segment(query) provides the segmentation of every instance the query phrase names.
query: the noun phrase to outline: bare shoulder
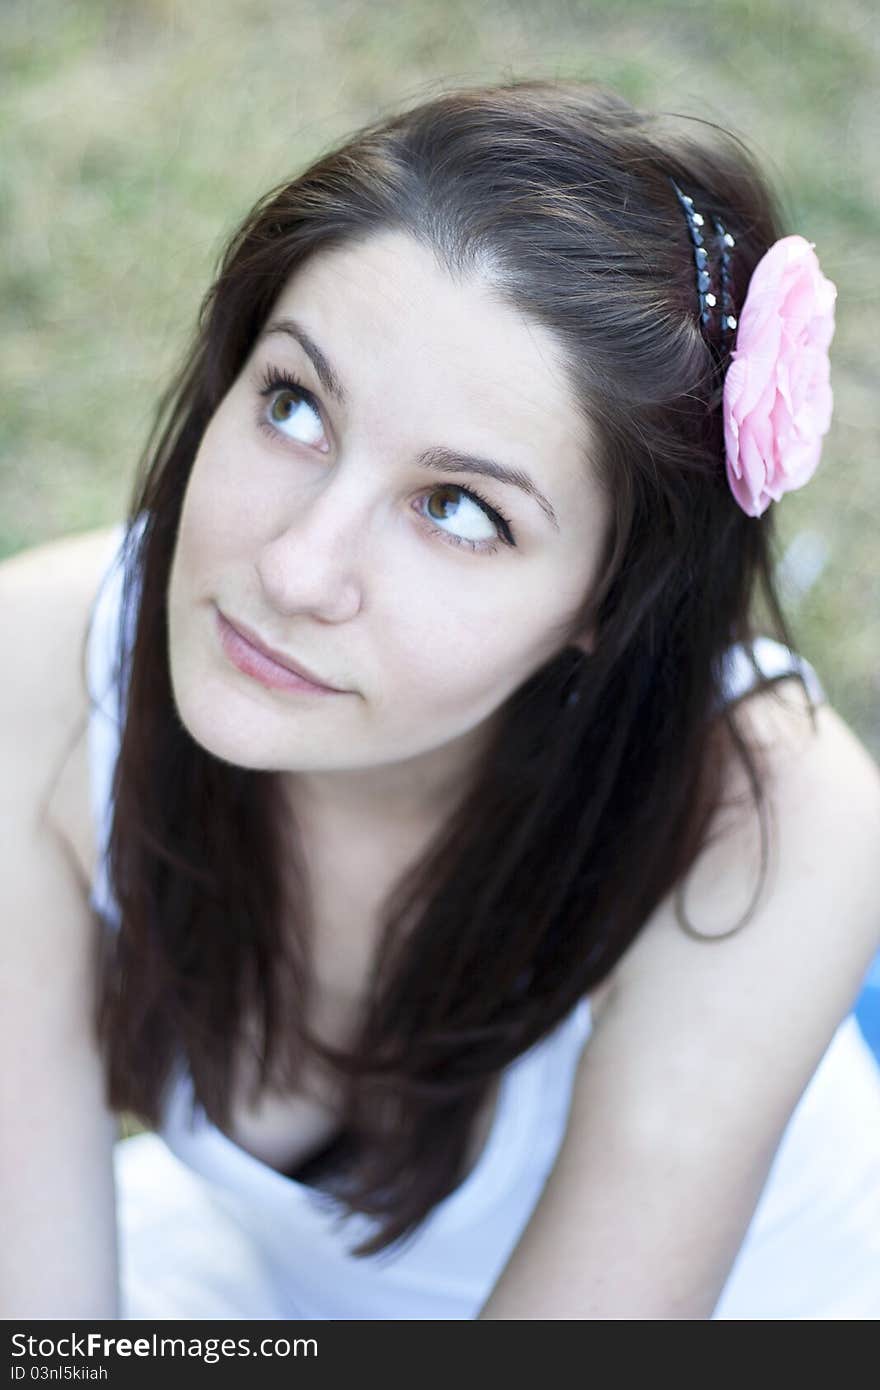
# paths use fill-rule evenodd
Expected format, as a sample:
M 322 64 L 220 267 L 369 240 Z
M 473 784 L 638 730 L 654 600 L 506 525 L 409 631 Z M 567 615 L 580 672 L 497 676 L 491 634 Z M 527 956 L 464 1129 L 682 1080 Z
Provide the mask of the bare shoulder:
M 29 749 L 28 778 L 32 788 L 36 777 L 41 784 L 41 802 L 47 830 L 61 837 L 65 850 L 72 851 L 78 875 L 88 883 L 94 859 L 91 830 L 87 753 L 88 695 L 85 672 L 85 646 L 90 613 L 102 577 L 111 559 L 119 526 L 112 525 L 30 547 L 0 563 L 0 641 L 9 658 L 0 690 L 0 723 L 16 742 Z M 15 787 L 10 789 L 13 806 L 16 800 Z
M 815 725 L 801 681 L 792 676 L 742 698 L 734 708 L 734 722 L 759 771 L 766 800 L 766 878 L 761 885 L 762 830 L 748 773 L 740 757 L 732 754 L 724 770 L 720 803 L 708 829 L 707 846 L 680 886 L 679 902 L 687 923 L 700 934 L 719 938 L 740 922 L 753 904 L 773 923 L 783 909 L 771 905 L 782 874 L 797 878 L 806 894 L 809 877 L 801 877 L 799 865 L 814 856 L 813 872 L 828 865 L 838 843 L 843 857 L 862 854 L 864 865 L 861 881 L 870 884 L 877 843 L 877 816 L 880 803 L 880 768 L 871 753 L 828 701 L 815 705 Z M 631 1000 L 640 977 L 646 989 L 659 982 L 663 959 L 676 980 L 686 983 L 685 961 L 713 968 L 681 925 L 674 893 L 658 908 L 614 970 L 590 997 L 595 1026 L 613 1001 L 619 1011 L 625 984 Z M 751 940 L 783 943 L 783 928 L 773 925 L 753 930 Z M 879 927 L 869 914 L 863 918 L 869 953 Z M 853 934 L 853 969 L 857 970 L 866 945 Z M 732 936 L 723 956 L 741 953 Z
M 550 1178 L 522 1239 L 480 1317 L 489 1318 L 709 1318 L 747 1230 L 789 1117 L 856 997 L 880 942 L 880 770 L 868 750 L 830 705 L 819 706 L 814 730 L 797 682 L 785 680 L 785 699 L 761 690 L 739 703 L 736 723 L 761 756 L 769 813 L 767 869 L 762 878 L 760 824 L 752 802 L 741 799 L 744 778 L 733 763 L 714 825 L 684 884 L 659 904 L 619 963 L 608 1000 L 578 1063 L 566 1133 Z M 679 906 L 694 934 L 681 928 Z
M 828 701 L 822 701 L 815 706 L 815 727 L 810 716 L 810 707 L 799 678 L 789 677 L 775 683 L 772 687 L 746 696 L 735 706 L 734 717 L 738 728 L 753 749 L 759 753 L 772 782 L 786 767 L 798 763 L 805 754 L 815 768 L 822 761 L 840 765 L 841 773 L 858 775 L 859 768 L 869 783 L 873 779 L 880 785 L 880 770 L 871 753 Z M 738 786 L 739 765 L 734 764 L 727 770 L 728 792 Z
M 818 705 L 813 729 L 799 683 L 787 680 L 784 701 L 765 690 L 740 703 L 737 721 L 761 759 L 766 809 L 762 866 L 762 825 L 753 801 L 743 796 L 745 778 L 738 763 L 725 772 L 725 791 L 704 847 L 682 884 L 659 905 L 620 961 L 601 1022 L 582 1062 L 581 1087 L 594 1103 L 606 1066 L 622 1122 L 653 1132 L 656 1141 L 678 1121 L 686 1125 L 721 1085 L 738 1113 L 744 1139 L 751 1124 L 766 1142 L 787 1117 L 857 995 L 880 943 L 880 769 L 869 751 L 829 703 Z
M 733 758 L 724 769 L 721 800 L 710 825 L 706 844 L 677 893 L 661 904 L 622 960 L 614 977 L 618 985 L 657 975 L 667 954 L 672 972 L 692 958 L 695 970 L 726 975 L 739 958 L 758 967 L 762 953 L 790 961 L 805 948 L 811 929 L 837 950 L 843 978 L 868 966 L 871 953 L 880 947 L 880 925 L 867 899 L 880 891 L 880 864 L 875 850 L 880 840 L 880 768 L 868 749 L 829 702 L 817 704 L 814 726 L 801 685 L 792 678 L 740 701 L 735 713 L 736 724 L 758 766 L 765 803 L 764 845 L 767 857 L 762 881 L 762 826 L 742 760 Z M 700 935 L 726 939 L 708 945 L 682 930 L 678 906 L 684 909 L 686 923 Z M 845 941 L 834 928 L 849 905 L 849 929 Z M 755 916 L 738 932 L 725 936 L 752 908 Z M 824 920 L 818 905 L 832 893 Z M 712 951 L 719 964 L 709 966 L 708 952 Z
M 95 1027 L 97 931 L 78 864 L 47 815 L 47 799 L 61 766 L 71 767 L 70 746 L 88 706 L 82 659 L 90 604 L 110 555 L 111 535 L 107 530 L 31 549 L 0 564 L 0 636 L 5 662 L 0 699 L 0 966 L 7 988 L 0 1011 L 0 1052 L 16 1064 L 6 1067 L 0 1093 L 0 1218 L 7 1260 L 0 1262 L 0 1315 L 7 1317 L 118 1317 L 113 1152 L 118 1123 L 106 1100 L 104 1067 Z M 89 828 L 87 768 L 85 782 L 67 793 L 78 803 L 80 826 Z

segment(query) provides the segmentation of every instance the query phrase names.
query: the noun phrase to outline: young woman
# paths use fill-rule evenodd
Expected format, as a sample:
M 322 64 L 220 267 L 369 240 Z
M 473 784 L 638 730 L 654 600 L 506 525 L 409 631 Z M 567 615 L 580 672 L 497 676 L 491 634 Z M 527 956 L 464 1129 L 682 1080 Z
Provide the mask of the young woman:
M 4 1316 L 286 1318 L 869 1318 L 880 1311 L 880 1073 L 850 1011 L 880 940 L 880 783 L 875 762 L 825 700 L 815 670 L 796 654 L 774 587 L 774 504 L 813 475 L 831 416 L 828 358 L 836 292 L 804 237 L 784 234 L 775 197 L 740 143 L 703 123 L 667 122 L 589 84 L 525 82 L 447 93 L 365 128 L 260 202 L 230 241 L 178 379 L 163 402 L 124 523 L 108 532 L 27 552 L 2 568 L 6 650 L 17 652 L 3 691 L 8 800 L 3 833 L 5 1040 Z M 118 1116 L 128 1113 L 146 1130 L 114 1146 Z M 80 736 L 56 776 L 65 735 L 81 713 Z

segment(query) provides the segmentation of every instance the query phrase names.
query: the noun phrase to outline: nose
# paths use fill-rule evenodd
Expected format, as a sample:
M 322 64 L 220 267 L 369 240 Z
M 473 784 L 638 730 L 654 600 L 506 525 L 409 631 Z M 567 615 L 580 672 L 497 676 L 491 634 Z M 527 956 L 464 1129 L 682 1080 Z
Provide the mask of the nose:
M 309 614 L 327 622 L 343 622 L 355 616 L 363 603 L 361 569 L 371 504 L 363 480 L 337 470 L 327 474 L 313 490 L 299 496 L 294 503 L 295 513 L 263 548 L 255 567 L 268 599 L 278 611 L 287 614 Z

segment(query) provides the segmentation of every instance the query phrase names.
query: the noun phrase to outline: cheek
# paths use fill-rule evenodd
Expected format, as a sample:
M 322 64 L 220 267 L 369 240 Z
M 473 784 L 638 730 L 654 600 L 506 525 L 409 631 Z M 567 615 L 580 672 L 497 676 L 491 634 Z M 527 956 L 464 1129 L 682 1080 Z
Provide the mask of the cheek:
M 215 563 L 227 563 L 232 556 L 249 553 L 250 536 L 257 533 L 259 518 L 255 509 L 255 489 L 249 485 L 246 471 L 235 463 L 245 456 L 221 429 L 214 430 L 209 426 L 193 464 L 185 494 L 178 535 L 179 560 L 182 573 L 190 574 L 203 573 Z
M 237 481 L 230 465 L 230 450 L 225 448 L 221 436 L 212 434 L 209 430 L 194 461 L 184 501 L 181 530 L 187 540 L 192 543 L 204 543 L 213 534 L 222 533 L 224 524 L 229 525 L 231 509 L 236 500 Z
M 402 625 L 398 610 L 395 623 L 388 623 L 380 657 L 385 662 L 384 683 L 387 699 L 401 715 L 406 708 L 425 715 L 485 714 L 503 700 L 557 650 L 558 644 L 547 637 L 548 625 L 533 616 L 526 622 L 527 603 L 512 604 L 508 596 L 507 602 L 482 606 L 478 611 L 472 602 L 459 611 L 442 602 L 422 607 L 417 615 Z

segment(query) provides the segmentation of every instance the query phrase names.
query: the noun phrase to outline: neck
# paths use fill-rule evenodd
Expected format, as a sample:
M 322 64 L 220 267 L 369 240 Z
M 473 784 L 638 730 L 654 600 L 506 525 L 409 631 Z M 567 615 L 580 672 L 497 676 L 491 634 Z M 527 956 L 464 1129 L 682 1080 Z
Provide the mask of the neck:
M 483 726 L 451 744 L 400 762 L 371 767 L 317 772 L 291 772 L 285 776 L 285 789 L 297 823 L 320 830 L 370 834 L 418 832 L 439 826 L 460 803 L 477 755 L 484 749 L 487 731 Z

